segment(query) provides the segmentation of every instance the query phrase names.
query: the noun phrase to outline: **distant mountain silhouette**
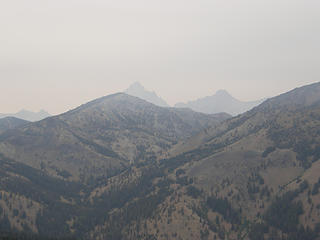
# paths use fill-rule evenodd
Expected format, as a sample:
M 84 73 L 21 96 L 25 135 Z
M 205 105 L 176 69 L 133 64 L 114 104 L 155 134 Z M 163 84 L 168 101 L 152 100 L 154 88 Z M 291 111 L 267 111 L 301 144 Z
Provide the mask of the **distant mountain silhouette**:
M 233 97 L 225 90 L 218 90 L 213 96 L 209 96 L 185 103 L 177 103 L 174 107 L 181 108 L 189 108 L 195 111 L 204 113 L 208 114 L 212 114 L 221 112 L 225 112 L 234 116 L 245 112 L 249 110 L 263 102 L 263 100 L 248 102 L 239 101 Z
M 169 105 L 160 97 L 154 92 L 148 91 L 138 82 L 136 82 L 132 84 L 125 92 L 126 93 L 129 95 L 141 98 L 142 99 L 161 107 L 169 107 Z
M 44 110 L 40 110 L 39 112 L 32 112 L 24 109 L 16 113 L 11 113 L 3 114 L 5 113 L 0 113 L 0 119 L 2 118 L 9 117 L 13 117 L 21 119 L 28 121 L 34 122 L 39 121 L 48 117 L 51 116 L 49 113 Z

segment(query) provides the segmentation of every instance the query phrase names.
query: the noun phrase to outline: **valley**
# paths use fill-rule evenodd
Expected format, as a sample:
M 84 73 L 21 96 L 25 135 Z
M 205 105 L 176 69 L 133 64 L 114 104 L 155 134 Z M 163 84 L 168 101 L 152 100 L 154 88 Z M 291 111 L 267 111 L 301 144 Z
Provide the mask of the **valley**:
M 157 106 L 135 97 L 122 93 L 111 95 L 94 100 L 68 112 L 36 122 L 19 125 L 6 124 L 0 132 L 0 230 L 3 234 L 12 233 L 12 240 L 21 233 L 25 238 L 82 239 L 131 239 L 160 240 L 173 239 L 260 240 L 264 239 L 299 240 L 320 240 L 320 174 L 320 82 L 295 89 L 289 92 L 267 100 L 249 111 L 234 117 L 224 113 L 208 115 L 190 110 Z

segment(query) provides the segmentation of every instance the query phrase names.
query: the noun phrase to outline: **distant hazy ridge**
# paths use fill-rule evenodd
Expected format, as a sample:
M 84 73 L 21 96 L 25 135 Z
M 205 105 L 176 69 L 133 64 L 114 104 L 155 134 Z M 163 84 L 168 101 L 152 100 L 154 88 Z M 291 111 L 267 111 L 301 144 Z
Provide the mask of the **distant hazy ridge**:
M 39 121 L 52 115 L 49 114 L 49 113 L 44 110 L 40 110 L 39 112 L 33 112 L 26 110 L 22 110 L 16 113 L 0 113 L 0 118 L 11 117 L 13 117 L 21 119 L 28 121 L 35 122 L 35 121 Z

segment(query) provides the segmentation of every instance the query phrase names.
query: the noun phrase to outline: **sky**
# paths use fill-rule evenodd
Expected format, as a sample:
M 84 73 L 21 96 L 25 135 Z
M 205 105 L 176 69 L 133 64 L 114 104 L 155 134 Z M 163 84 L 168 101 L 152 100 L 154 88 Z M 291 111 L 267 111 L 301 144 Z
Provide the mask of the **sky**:
M 274 96 L 300 86 L 320 81 L 320 0 L 148 0 L 12 0 L 0 2 L 0 112 L 5 113 L 26 109 L 34 111 L 44 109 L 53 114 L 58 114 L 101 96 L 123 91 L 138 80 L 146 89 L 154 91 L 172 105 L 178 102 L 183 102 L 214 94 L 218 89 L 225 89 L 236 98 L 246 101 Z

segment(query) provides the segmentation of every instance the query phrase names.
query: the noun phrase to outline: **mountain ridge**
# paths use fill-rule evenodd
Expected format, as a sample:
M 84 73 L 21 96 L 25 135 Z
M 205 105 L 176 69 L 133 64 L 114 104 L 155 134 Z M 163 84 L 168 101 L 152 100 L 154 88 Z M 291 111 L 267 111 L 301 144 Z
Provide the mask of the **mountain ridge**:
M 126 168 L 136 161 L 144 161 L 148 159 L 155 159 L 163 154 L 173 144 L 182 139 L 190 137 L 202 129 L 218 123 L 230 116 L 220 115 L 215 116 L 192 112 L 191 110 L 185 110 L 159 107 L 139 98 L 122 93 L 118 93 L 94 100 L 60 115 L 54 116 L 26 126 L 15 129 L 10 132 L 0 135 L 0 153 L 9 158 L 28 164 L 33 167 L 45 169 L 56 177 L 61 170 L 68 171 L 70 176 L 77 179 L 82 178 L 96 177 L 102 174 L 111 175 Z
M 258 114 L 262 115 L 266 113 L 272 116 L 284 110 L 293 110 L 305 107 L 311 106 L 314 104 L 320 103 L 320 98 L 319 94 L 320 90 L 320 83 L 316 83 L 308 85 L 298 88 L 296 88 L 288 92 L 284 93 L 272 98 L 267 99 L 261 104 L 255 107 L 247 112 L 243 114 L 229 119 L 221 125 L 217 127 L 210 128 L 198 134 L 199 135 L 194 138 L 198 138 L 198 145 L 203 144 L 206 140 L 213 137 L 209 137 L 210 133 L 219 136 L 228 130 L 227 124 L 233 127 L 244 122 L 258 113 Z M 263 125 L 263 122 L 256 121 L 256 124 Z M 183 143 L 183 144 L 192 145 L 192 144 Z M 182 152 L 186 150 L 181 150 L 178 152 Z M 197 144 L 192 147 L 196 148 Z M 234 122 L 234 124 L 230 124 L 230 122 Z M 313 92 L 313 95 L 309 94 Z M 308 94 L 305 93 L 308 92 Z
M 30 122 L 22 119 L 21 119 L 13 117 L 7 117 L 3 118 L 0 118 L 0 134 L 8 130 L 11 130 L 21 126 L 25 125 L 29 123 Z
M 208 114 L 216 113 L 221 112 L 225 112 L 234 116 L 245 112 L 262 103 L 265 100 L 261 100 L 248 102 L 239 101 L 232 96 L 225 90 L 218 90 L 214 95 L 208 96 L 184 103 L 178 103 L 174 106 L 178 108 L 182 107 L 186 107 L 198 112 L 202 112 Z
M 34 112 L 23 109 L 16 113 L 0 113 L 0 119 L 2 118 L 9 117 L 13 117 L 21 119 L 32 122 L 40 121 L 41 120 L 51 116 L 49 113 L 44 110 L 40 110 L 39 112 Z
M 32 127 L 22 127 L 0 135 L 0 208 L 3 213 L 0 217 L 0 225 L 15 228 L 22 231 L 26 225 L 34 232 L 48 236 L 61 237 L 71 236 L 84 239 L 139 239 L 146 240 L 155 239 L 164 240 L 171 239 L 264 240 L 271 239 L 294 240 L 320 240 L 320 177 L 320 83 L 293 90 L 271 99 L 243 114 L 218 122 L 207 122 L 210 116 L 183 109 L 160 108 L 137 98 L 122 94 L 95 100 L 79 107 L 76 111 L 31 124 Z M 110 174 L 97 174 L 97 169 L 107 170 L 87 153 L 110 156 L 111 151 L 119 155 L 126 150 L 127 146 L 122 149 L 110 148 L 110 143 L 124 137 L 135 145 L 146 139 L 145 145 L 140 146 L 143 153 L 149 152 L 150 146 L 156 146 L 159 142 L 170 143 L 162 148 L 165 153 L 176 147 L 175 154 L 165 154 L 158 157 L 140 155 L 130 164 L 123 158 L 112 158 L 123 165 L 121 169 Z M 84 181 L 68 177 L 69 168 L 58 168 L 54 176 L 46 165 L 54 164 L 55 158 L 62 158 L 57 153 L 61 151 L 68 156 L 58 163 L 75 161 L 79 166 L 85 159 L 71 158 L 67 151 L 79 152 L 80 148 L 88 159 L 95 160 L 81 166 L 87 170 L 88 178 Z M 36 148 L 30 142 L 53 146 L 54 158 L 49 159 L 42 168 L 26 165 L 28 151 Z M 22 146 L 25 150 L 14 156 L 3 151 L 14 151 L 14 146 Z M 44 160 L 48 157 L 43 152 L 39 152 L 31 158 Z M 181 142 L 190 143 L 188 147 L 179 148 Z M 14 161 L 19 154 L 24 157 L 23 161 Z M 204 126 L 193 131 L 192 126 Z M 61 145 L 55 144 L 58 139 L 63 140 Z M 107 162 L 107 158 L 102 158 L 100 162 Z M 12 145 L 1 146 L 11 141 Z M 52 134 L 48 139 L 40 138 Z M 118 132 L 119 128 L 126 130 Z

